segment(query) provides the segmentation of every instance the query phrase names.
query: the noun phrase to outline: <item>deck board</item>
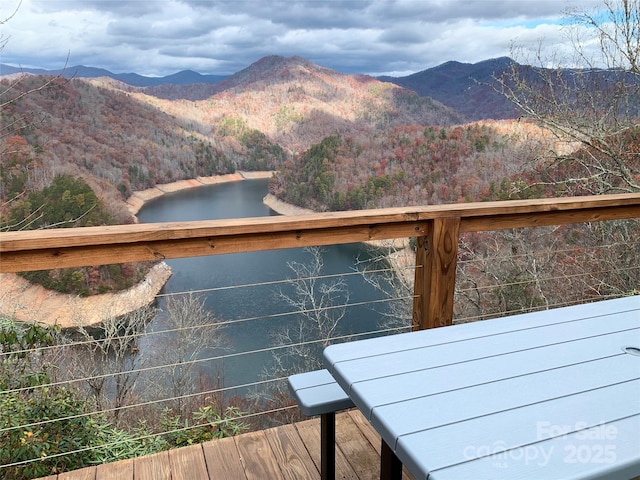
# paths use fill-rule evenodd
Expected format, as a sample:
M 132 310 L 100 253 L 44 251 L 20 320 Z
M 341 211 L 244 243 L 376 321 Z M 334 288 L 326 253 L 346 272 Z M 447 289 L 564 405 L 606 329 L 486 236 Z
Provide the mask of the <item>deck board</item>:
M 320 422 L 318 419 L 309 421 L 297 423 L 295 424 L 296 428 L 313 460 L 318 470 L 321 468 L 321 459 L 320 455 L 321 445 Z M 341 450 L 336 447 L 336 478 L 348 480 L 358 480 L 358 477 Z M 336 415 L 336 421 L 338 425 L 342 420 L 344 413 Z
M 134 463 L 133 459 L 129 459 L 121 461 L 115 462 L 111 464 L 103 464 L 96 467 L 96 471 L 95 480 L 117 480 L 127 478 L 134 478 Z
M 199 444 L 195 445 L 169 450 L 169 456 L 171 472 L 171 478 L 175 480 L 185 479 L 207 479 L 208 475 L 202 445 Z
M 62 473 L 58 475 L 57 480 L 95 480 L 97 467 L 86 468 Z M 118 463 L 117 461 L 113 464 Z
M 265 430 L 265 434 L 270 444 L 276 460 L 281 469 L 283 479 L 297 480 L 301 478 L 319 480 L 320 474 L 308 452 L 296 428 L 292 425 L 284 425 L 280 427 Z
M 357 478 L 361 480 L 375 480 L 379 478 L 380 474 L 380 465 L 379 456 L 373 446 L 348 414 L 343 414 L 336 428 L 336 444 L 355 471 Z
M 203 443 L 203 449 L 208 472 L 210 479 L 222 479 L 247 480 L 247 478 L 238 451 L 236 444 L 236 439 L 232 436 L 215 441 Z
M 257 431 L 244 434 L 236 439 L 236 443 L 243 464 L 245 468 L 245 472 L 248 480 L 258 480 L 268 478 L 282 478 L 282 473 L 270 446 L 264 431 Z
M 169 457 L 169 453 L 165 451 L 151 455 L 140 457 L 134 459 L 134 478 L 137 480 L 171 480 L 171 473 Z
M 222 479 L 235 480 L 289 479 L 302 480 L 318 480 L 320 476 L 320 420 L 316 418 L 310 420 L 240 435 L 133 459 L 125 460 L 46 477 L 47 480 L 216 480 Z M 336 478 L 356 480 L 365 480 L 379 478 L 380 437 L 357 410 L 337 414 Z

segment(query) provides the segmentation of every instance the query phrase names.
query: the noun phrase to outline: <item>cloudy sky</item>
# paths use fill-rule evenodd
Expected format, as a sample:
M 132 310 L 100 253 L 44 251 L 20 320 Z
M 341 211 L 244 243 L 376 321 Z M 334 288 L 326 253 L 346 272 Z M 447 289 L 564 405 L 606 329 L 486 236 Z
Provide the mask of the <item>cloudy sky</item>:
M 567 44 L 562 31 L 563 13 L 571 7 L 590 8 L 599 4 L 598 0 L 127 0 L 0 0 L 0 35 L 6 43 L 0 54 L 0 62 L 16 66 L 52 69 L 62 68 L 69 57 L 68 66 L 83 65 L 105 68 L 117 73 L 133 72 L 159 77 L 187 68 L 203 73 L 227 75 L 239 71 L 266 55 L 301 56 L 323 66 L 345 73 L 404 75 L 436 66 L 450 60 L 472 63 L 491 58 L 510 55 L 512 45 L 536 48 L 543 39 L 546 45 Z

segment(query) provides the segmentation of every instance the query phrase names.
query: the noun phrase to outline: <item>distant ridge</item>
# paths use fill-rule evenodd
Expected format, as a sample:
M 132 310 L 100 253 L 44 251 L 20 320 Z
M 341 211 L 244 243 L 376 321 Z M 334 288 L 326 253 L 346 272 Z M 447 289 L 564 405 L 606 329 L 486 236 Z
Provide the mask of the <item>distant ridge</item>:
M 347 75 L 316 64 L 299 56 L 287 56 L 271 55 L 262 58 L 243 69 L 214 84 L 203 84 L 187 86 L 176 84 L 170 85 L 152 86 L 144 89 L 145 93 L 170 100 L 183 99 L 194 101 L 205 99 L 219 93 L 232 91 L 236 94 L 250 90 L 270 90 L 274 84 L 293 83 L 297 82 L 298 87 L 303 84 L 315 86 L 311 89 L 323 89 L 332 84 L 337 88 L 346 87 L 357 78 L 365 81 L 376 81 L 373 77 L 362 75 Z M 292 84 L 291 88 L 298 88 Z
M 0 76 L 22 73 L 41 75 L 60 75 L 65 78 L 90 78 L 109 77 L 129 85 L 137 87 L 147 87 L 164 85 L 168 84 L 179 85 L 186 85 L 202 83 L 209 84 L 214 84 L 223 80 L 227 77 L 223 75 L 204 75 L 191 70 L 186 70 L 162 77 L 150 77 L 144 76 L 134 73 L 123 73 L 117 74 L 104 69 L 84 66 L 80 65 L 57 70 L 48 70 L 32 68 L 20 68 L 4 64 L 0 64 Z
M 104 69 L 79 65 L 60 70 L 26 69 L 0 64 L 0 75 L 10 75 L 20 73 L 47 75 L 61 75 L 67 78 L 110 78 L 136 88 L 141 88 L 147 94 L 168 100 L 185 99 L 195 101 L 205 99 L 223 91 L 252 88 L 261 88 L 275 81 L 299 80 L 316 82 L 320 85 L 345 81 L 359 77 L 364 81 L 374 78 L 363 75 L 346 75 L 315 64 L 304 58 L 297 56 L 288 57 L 271 54 L 262 58 L 245 68 L 229 76 L 217 75 L 204 75 L 191 70 L 186 70 L 162 77 L 148 77 L 133 73 L 116 74 Z M 421 97 L 431 98 L 458 112 L 468 120 L 517 118 L 520 114 L 511 102 L 492 88 L 495 78 L 509 71 L 517 63 L 507 57 L 500 57 L 479 62 L 474 64 L 449 61 L 435 67 L 404 77 L 381 76 L 376 79 L 414 91 Z
M 483 61 L 473 64 L 450 61 L 429 69 L 404 77 L 392 77 L 386 76 L 378 77 L 379 80 L 386 81 L 413 90 L 421 96 L 430 97 L 458 111 L 471 120 L 517 118 L 519 114 L 512 103 L 492 88 L 495 83 L 495 77 L 499 77 L 510 70 L 517 63 L 507 56 Z

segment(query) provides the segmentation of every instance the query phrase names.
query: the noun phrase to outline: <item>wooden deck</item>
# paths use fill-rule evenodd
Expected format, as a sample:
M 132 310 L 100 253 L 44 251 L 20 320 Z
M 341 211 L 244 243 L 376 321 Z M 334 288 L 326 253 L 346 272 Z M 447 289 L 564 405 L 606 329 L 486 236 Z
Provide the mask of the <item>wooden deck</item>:
M 249 433 L 196 445 L 163 452 L 149 456 L 121 461 L 46 477 L 47 480 L 159 480 L 163 479 L 180 480 L 216 480 L 289 479 L 293 480 L 320 479 L 320 420 L 316 419 Z M 336 478 L 358 480 L 379 479 L 380 437 L 357 409 L 337 414 L 336 442 L 338 447 L 336 453 Z M 406 471 L 403 478 L 413 479 Z

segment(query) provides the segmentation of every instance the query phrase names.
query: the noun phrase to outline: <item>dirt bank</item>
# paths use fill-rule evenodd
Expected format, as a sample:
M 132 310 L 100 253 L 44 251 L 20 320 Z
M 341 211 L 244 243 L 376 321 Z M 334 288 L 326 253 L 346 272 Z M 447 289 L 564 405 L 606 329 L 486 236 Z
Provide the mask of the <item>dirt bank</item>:
M 151 304 L 171 275 L 171 268 L 164 262 L 155 266 L 142 282 L 125 291 L 109 294 L 80 297 L 58 293 L 30 283 L 18 275 L 9 273 L 0 274 L 0 314 L 21 321 L 34 321 L 50 325 L 57 324 L 64 328 L 76 326 L 94 326 L 113 316 L 120 316 Z M 128 210 L 135 216 L 146 202 L 165 194 L 191 188 L 228 182 L 271 177 L 273 172 L 238 172 L 233 174 L 204 177 L 158 185 L 154 188 L 133 193 L 127 201 Z
M 388 252 L 386 256 L 388 261 L 397 274 L 402 276 L 406 284 L 412 286 L 414 281 L 415 252 L 410 247 L 408 238 L 398 238 L 400 239 L 378 240 L 363 242 L 374 247 L 382 249 Z M 315 213 L 314 211 L 286 203 L 280 200 L 271 194 L 267 194 L 263 199 L 263 203 L 276 212 L 282 215 L 299 215 Z
M 272 194 L 267 194 L 263 199 L 263 203 L 270 208 L 276 212 L 282 215 L 299 215 L 315 213 L 313 210 L 307 209 L 290 204 L 287 203 L 280 200 Z
M 257 172 L 249 172 L 239 171 L 232 174 L 204 177 L 197 177 L 193 179 L 182 180 L 166 184 L 161 184 L 146 190 L 134 192 L 126 202 L 129 212 L 135 216 L 146 203 L 167 193 L 171 193 L 187 189 L 230 182 L 252 179 L 271 178 L 273 172 L 269 171 Z
M 166 263 L 162 262 L 153 267 L 144 280 L 128 290 L 87 297 L 81 297 L 63 294 L 46 289 L 39 285 L 34 285 L 18 275 L 8 273 L 0 274 L 0 284 L 2 288 L 0 295 L 0 313 L 20 321 L 33 321 L 50 325 L 58 324 L 63 328 L 78 326 L 95 326 L 107 319 L 137 310 L 153 302 L 157 295 L 171 275 L 171 270 Z

